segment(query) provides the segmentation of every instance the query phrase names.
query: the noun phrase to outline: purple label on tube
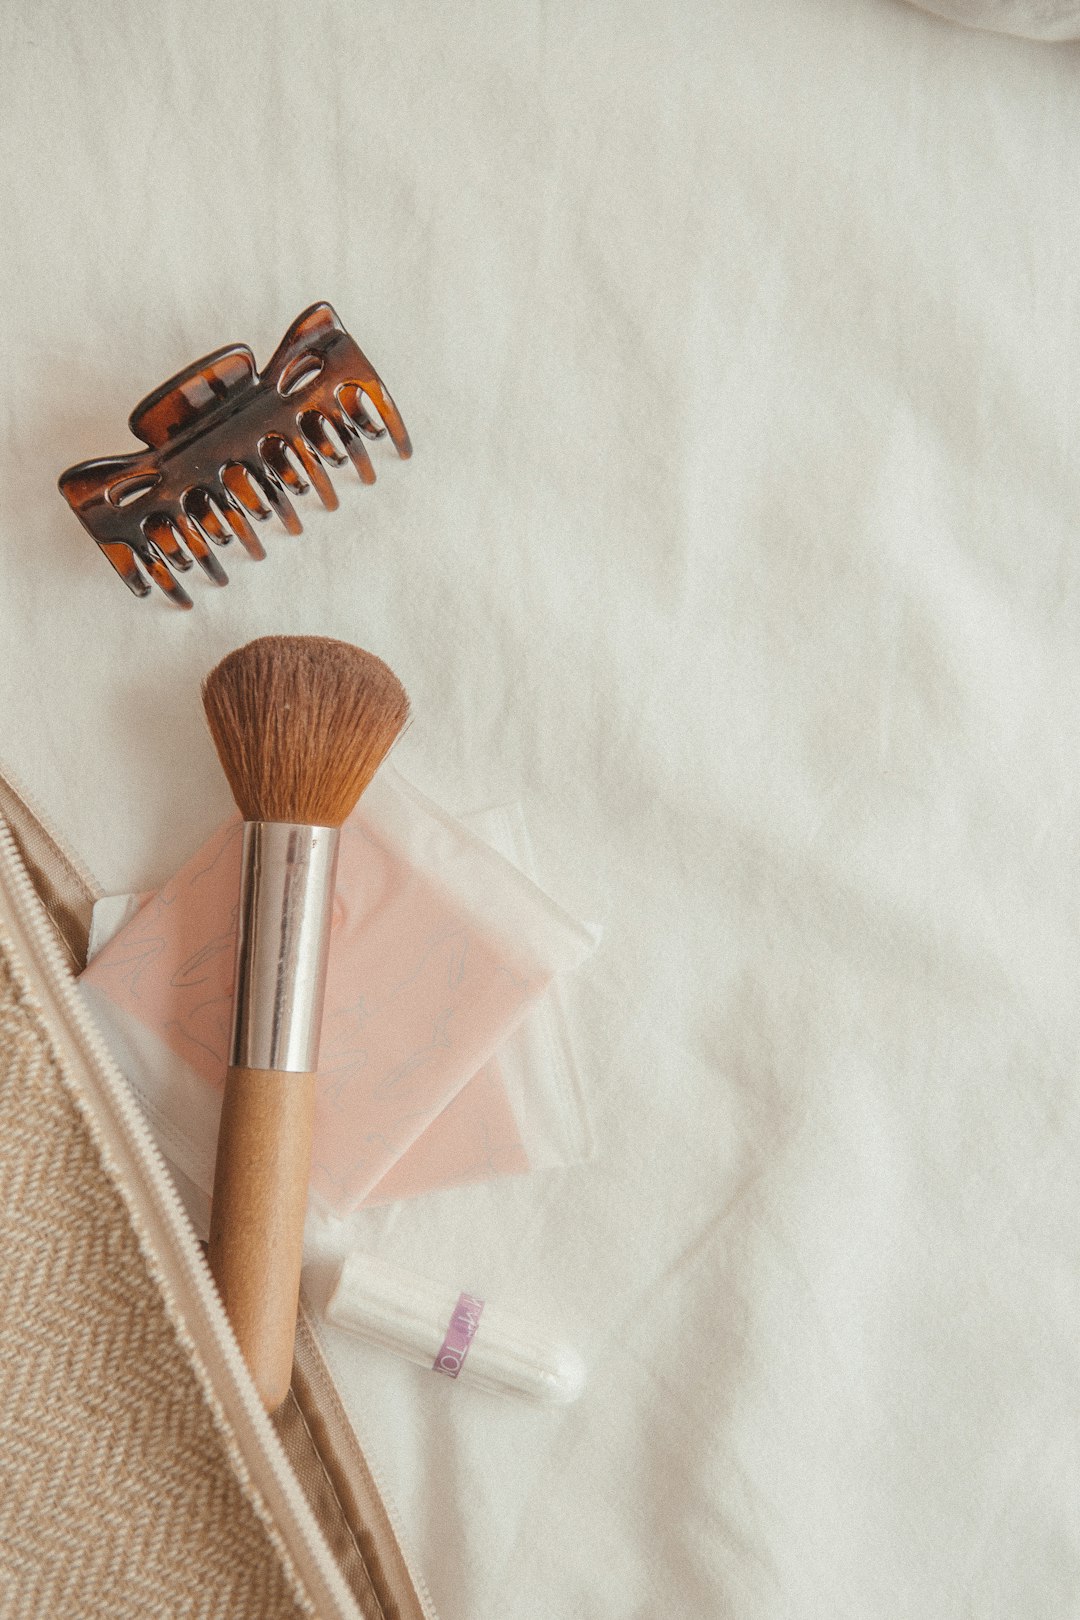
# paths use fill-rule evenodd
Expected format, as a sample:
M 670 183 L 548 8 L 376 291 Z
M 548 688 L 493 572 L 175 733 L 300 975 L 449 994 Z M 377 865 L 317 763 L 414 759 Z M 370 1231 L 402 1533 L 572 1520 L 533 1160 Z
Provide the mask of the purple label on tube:
M 481 1298 L 462 1292 L 459 1297 L 450 1320 L 441 1348 L 433 1364 L 433 1369 L 454 1378 L 458 1376 L 477 1329 L 484 1302 Z

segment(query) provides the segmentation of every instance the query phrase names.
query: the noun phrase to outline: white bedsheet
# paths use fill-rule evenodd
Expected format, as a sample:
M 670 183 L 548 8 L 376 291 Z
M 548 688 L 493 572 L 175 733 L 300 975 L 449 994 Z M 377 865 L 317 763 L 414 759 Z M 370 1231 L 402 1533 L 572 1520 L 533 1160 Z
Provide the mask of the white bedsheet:
M 1080 650 L 1077 50 L 964 32 L 890 0 L 706 0 L 449 5 L 69 3 L 12 10 L 1 55 L 0 753 L 110 888 L 156 883 L 218 822 L 229 804 L 197 704 L 198 678 L 230 646 L 267 630 L 335 633 L 374 648 L 399 671 L 415 701 L 401 768 L 443 804 L 522 799 L 546 886 L 607 933 L 571 995 L 599 1153 L 594 1165 L 421 1200 L 357 1218 L 369 1246 L 548 1322 L 585 1353 L 591 1385 L 579 1405 L 548 1415 L 494 1400 L 333 1337 L 329 1349 L 443 1620 L 639 1620 L 664 1614 L 756 1620 L 1012 1620 L 1080 1614 L 1078 1048 L 1080 1041 Z M 56 494 L 55 475 L 75 459 L 132 448 L 123 423 L 139 396 L 196 355 L 240 338 L 264 361 L 295 313 L 329 298 L 394 391 L 417 444 L 411 465 L 382 457 L 375 489 L 343 488 L 342 514 L 308 514 L 304 539 L 271 538 L 265 564 L 236 561 L 228 591 L 194 584 L 194 613 L 131 599 Z

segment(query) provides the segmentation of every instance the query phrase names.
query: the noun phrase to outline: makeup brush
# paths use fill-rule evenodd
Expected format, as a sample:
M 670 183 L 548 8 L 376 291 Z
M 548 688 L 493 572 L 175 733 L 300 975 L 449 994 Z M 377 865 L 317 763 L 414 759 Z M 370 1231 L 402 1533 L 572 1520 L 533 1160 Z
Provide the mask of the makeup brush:
M 339 830 L 408 720 L 407 693 L 391 670 L 371 652 L 325 637 L 269 636 L 228 654 L 203 683 L 203 703 L 216 750 L 245 823 L 244 831 L 232 1033 L 215 1168 L 209 1239 L 209 1264 L 242 1351 L 268 1412 L 282 1403 L 290 1384 L 313 1125 L 315 1074 L 332 911 Z

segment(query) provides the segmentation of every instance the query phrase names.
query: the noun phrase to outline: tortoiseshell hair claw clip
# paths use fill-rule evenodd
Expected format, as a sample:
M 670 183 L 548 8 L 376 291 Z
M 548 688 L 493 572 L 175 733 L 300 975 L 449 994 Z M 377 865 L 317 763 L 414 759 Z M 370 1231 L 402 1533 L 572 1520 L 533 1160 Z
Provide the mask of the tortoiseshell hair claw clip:
M 173 575 L 198 563 L 215 584 L 226 585 L 229 579 L 213 551 L 236 538 L 254 560 L 266 556 L 252 523 L 276 515 L 290 535 L 303 529 L 290 497 L 313 489 L 328 510 L 340 504 L 326 470 L 351 461 L 363 483 L 374 483 L 376 474 L 365 443 L 388 434 L 401 459 L 411 456 L 411 442 L 396 406 L 372 366 L 326 302 L 312 305 L 293 323 L 263 373 L 257 372 L 252 351 L 244 344 L 221 348 L 190 366 L 149 394 L 129 416 L 130 429 L 149 448 L 132 454 L 85 461 L 67 469 L 58 480 L 61 492 L 130 590 L 143 598 L 154 581 L 175 605 L 189 609 L 193 602 Z

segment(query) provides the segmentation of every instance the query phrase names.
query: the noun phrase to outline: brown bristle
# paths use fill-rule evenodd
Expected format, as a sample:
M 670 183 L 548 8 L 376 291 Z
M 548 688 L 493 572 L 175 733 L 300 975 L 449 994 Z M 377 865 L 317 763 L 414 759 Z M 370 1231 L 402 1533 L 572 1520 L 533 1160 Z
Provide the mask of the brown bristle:
M 234 650 L 217 665 L 203 683 L 203 704 L 216 749 L 243 818 L 338 827 L 345 821 L 408 719 L 409 700 L 398 678 L 378 657 L 353 645 L 325 637 L 266 636 Z

